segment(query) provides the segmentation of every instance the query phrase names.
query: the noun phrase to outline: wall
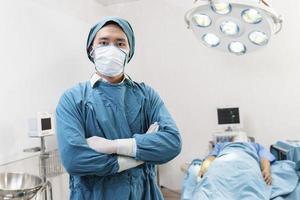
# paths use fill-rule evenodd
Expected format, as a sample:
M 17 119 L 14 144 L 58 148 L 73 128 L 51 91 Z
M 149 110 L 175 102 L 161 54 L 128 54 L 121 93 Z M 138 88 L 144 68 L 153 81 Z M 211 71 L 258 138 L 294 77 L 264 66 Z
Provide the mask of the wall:
M 0 101 L 0 109 L 3 113 L 0 117 L 0 135 L 1 139 L 0 152 L 6 152 L 5 156 L 20 152 L 25 147 L 30 147 L 33 143 L 38 144 L 34 139 L 27 138 L 27 120 L 35 116 L 37 111 L 54 111 L 58 100 L 63 91 L 78 82 L 88 79 L 94 69 L 86 57 L 85 50 L 85 43 L 90 25 L 87 21 L 93 17 L 87 10 L 97 10 L 98 18 L 100 13 L 104 15 L 103 8 L 98 3 L 85 3 L 85 1 L 43 1 L 32 0 L 26 1 L 16 0 L 11 1 L 0 1 L 0 21 L 2 25 L 0 31 L 0 40 L 1 44 L 0 49 L 0 64 L 2 72 L 0 75 L 0 82 L 3 96 Z M 55 140 L 50 138 L 51 143 L 55 143 Z
M 285 22 L 283 31 L 272 39 L 268 47 L 260 51 L 241 57 L 233 56 L 205 48 L 185 26 L 183 16 L 186 10 L 191 7 L 193 1 L 167 0 L 139 1 L 106 7 L 101 7 L 92 0 L 88 1 L 70 0 L 60 1 L 36 0 L 26 1 L 16 0 L 6 1 L 2 0 L 0 7 L 0 18 L 2 26 L 0 30 L 0 51 L 1 55 L 0 64 L 2 71 L 0 78 L 2 96 L 0 103 L 2 114 L 0 118 L 0 147 L 1 157 L 19 152 L 24 148 L 36 144 L 26 136 L 26 120 L 38 110 L 53 110 L 60 95 L 66 89 L 80 80 L 86 80 L 92 72 L 92 68 L 85 56 L 84 47 L 88 28 L 99 18 L 107 14 L 121 15 L 131 22 L 136 34 L 137 44 L 136 55 L 126 70 L 136 81 L 144 81 L 154 87 L 161 95 L 178 124 L 183 137 L 183 149 L 181 155 L 171 162 L 160 167 L 162 185 L 179 190 L 182 177 L 179 167 L 182 163 L 187 162 L 196 157 L 203 157 L 207 151 L 208 143 L 215 128 L 215 107 L 221 105 L 239 105 L 243 112 L 244 129 L 256 137 L 259 142 L 267 147 L 278 139 L 299 139 L 300 95 L 299 36 L 300 26 L 298 22 L 300 5 L 299 1 L 273 1 L 274 7 L 284 15 Z

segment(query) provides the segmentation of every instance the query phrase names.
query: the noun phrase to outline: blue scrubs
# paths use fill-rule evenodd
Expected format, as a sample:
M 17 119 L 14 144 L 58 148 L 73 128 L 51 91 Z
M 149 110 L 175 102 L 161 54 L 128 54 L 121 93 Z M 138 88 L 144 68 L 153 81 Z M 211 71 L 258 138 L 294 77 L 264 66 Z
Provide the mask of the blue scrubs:
M 257 143 L 251 142 L 249 143 L 248 143 L 256 152 L 260 160 L 261 159 L 267 159 L 271 162 L 274 162 L 276 160 L 274 156 L 266 149 L 261 145 Z M 222 143 L 217 143 L 214 148 L 211 152 L 209 152 L 208 156 L 213 156 L 217 157 L 222 150 L 229 144 L 231 143 L 229 142 L 226 142 Z
M 81 83 L 66 91 L 60 99 L 56 112 L 58 144 L 62 162 L 67 171 L 70 175 L 70 185 L 71 195 L 70 199 L 75 200 L 159 200 L 163 198 L 156 182 L 155 164 L 162 164 L 171 160 L 179 154 L 181 150 L 181 139 L 176 125 L 159 96 L 153 89 L 143 83 L 140 84 L 127 79 L 123 83 L 117 84 L 110 84 L 99 80 L 92 88 L 90 82 Z M 117 155 L 111 155 L 99 153 L 92 149 L 87 144 L 86 139 L 93 136 L 100 136 L 108 139 L 135 138 L 137 145 L 136 160 L 146 161 L 145 163 L 137 167 L 118 173 L 119 166 L 117 160 Z M 151 134 L 145 134 L 150 125 L 157 121 L 160 127 L 158 132 Z

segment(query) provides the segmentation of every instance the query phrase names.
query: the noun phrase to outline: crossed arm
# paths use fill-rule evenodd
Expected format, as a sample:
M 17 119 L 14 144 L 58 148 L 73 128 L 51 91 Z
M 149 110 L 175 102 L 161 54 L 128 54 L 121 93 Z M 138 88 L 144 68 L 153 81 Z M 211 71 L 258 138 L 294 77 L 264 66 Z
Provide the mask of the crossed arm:
M 119 172 L 138 166 L 144 163 L 143 161 L 139 161 L 133 158 L 136 156 L 136 143 L 135 139 L 131 138 L 127 139 L 123 139 L 111 140 L 104 138 L 96 136 L 94 136 L 87 139 L 87 143 L 89 147 L 93 149 L 99 153 L 106 154 L 117 154 L 118 156 Z M 155 133 L 159 130 L 159 126 L 157 122 L 155 122 L 155 123 L 151 125 L 146 133 L 147 134 Z
M 159 121 L 159 130 L 152 134 L 137 133 L 122 144 L 118 150 L 114 147 L 107 152 L 101 152 L 101 149 L 97 149 L 89 142 L 85 136 L 85 130 L 84 126 L 85 122 L 81 97 L 76 92 L 70 91 L 66 92 L 61 98 L 56 110 L 57 128 L 57 139 L 62 162 L 69 174 L 77 176 L 94 175 L 105 176 L 117 173 L 122 171 L 122 163 L 128 163 L 120 158 L 119 154 L 132 155 L 132 157 L 125 156 L 136 164 L 140 164 L 143 162 L 147 162 L 155 164 L 161 164 L 167 162 L 177 156 L 181 150 L 181 140 L 178 129 L 162 101 L 156 93 L 149 87 L 146 92 L 149 96 L 149 116 L 151 122 Z M 97 138 L 101 141 L 108 145 L 109 149 L 112 141 L 107 140 L 106 138 Z M 131 147 L 128 152 L 127 145 L 136 147 L 135 151 Z

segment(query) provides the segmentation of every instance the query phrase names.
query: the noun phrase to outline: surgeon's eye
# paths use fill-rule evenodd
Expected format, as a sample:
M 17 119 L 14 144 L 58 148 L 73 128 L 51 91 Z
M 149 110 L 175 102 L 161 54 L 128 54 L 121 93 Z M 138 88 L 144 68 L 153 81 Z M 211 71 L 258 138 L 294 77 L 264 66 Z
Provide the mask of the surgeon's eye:
M 97 44 L 101 46 L 105 46 L 109 45 L 109 42 L 105 41 L 101 41 Z
M 126 44 L 122 42 L 118 42 L 116 45 L 117 45 L 117 47 L 121 48 L 124 47 L 122 48 L 126 47 Z

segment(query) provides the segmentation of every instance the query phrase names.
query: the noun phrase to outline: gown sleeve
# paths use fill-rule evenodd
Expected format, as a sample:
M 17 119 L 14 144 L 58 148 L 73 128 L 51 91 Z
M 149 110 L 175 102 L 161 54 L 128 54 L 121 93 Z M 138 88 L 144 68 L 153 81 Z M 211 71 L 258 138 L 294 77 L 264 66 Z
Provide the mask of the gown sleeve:
M 114 155 L 101 154 L 90 148 L 87 144 L 85 137 L 84 121 L 82 115 L 82 111 L 81 107 L 77 104 L 74 96 L 77 95 L 70 92 L 66 92 L 61 98 L 56 109 L 56 116 L 57 136 L 59 151 L 61 157 L 62 163 L 69 174 L 77 176 L 92 175 L 105 176 L 117 173 L 119 166 L 117 161 L 117 157 Z
M 149 103 L 147 112 L 149 115 L 150 125 L 157 121 L 159 125 L 159 131 L 154 133 L 148 134 L 135 134 L 134 137 L 136 140 L 137 147 L 136 156 L 136 160 L 141 160 L 147 162 L 151 162 L 155 164 L 162 164 L 168 162 L 174 158 L 180 153 L 182 144 L 181 139 L 178 128 L 175 123 L 163 102 L 157 93 L 150 87 L 146 86 L 146 92 L 149 99 Z
M 222 148 L 223 148 L 224 144 L 225 143 L 216 143 L 216 144 L 213 150 L 209 152 L 208 156 L 206 157 L 211 156 L 218 157 L 219 153 L 220 153 Z
M 266 159 L 270 161 L 271 163 L 275 161 L 277 159 L 272 155 L 274 154 L 272 154 L 260 144 L 256 143 L 257 149 L 258 154 L 260 159 Z

